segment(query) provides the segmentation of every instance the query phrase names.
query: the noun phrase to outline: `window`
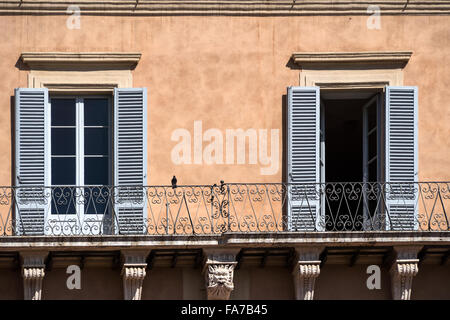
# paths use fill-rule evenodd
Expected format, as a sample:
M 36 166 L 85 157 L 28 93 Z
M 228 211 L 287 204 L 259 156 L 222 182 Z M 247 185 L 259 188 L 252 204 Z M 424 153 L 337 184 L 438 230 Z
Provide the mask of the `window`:
M 386 86 L 382 92 L 365 93 L 357 90 L 343 98 L 337 98 L 319 87 L 288 87 L 288 164 L 289 190 L 288 227 L 293 230 L 311 231 L 316 230 L 354 230 L 377 229 L 410 230 L 417 227 L 415 200 L 417 196 L 414 187 L 417 177 L 417 87 L 398 87 Z
M 62 195 L 69 195 L 62 201 L 52 201 L 51 215 L 65 214 L 80 215 L 100 215 L 107 214 L 110 208 L 104 199 L 108 199 L 108 187 L 111 183 L 112 172 L 111 157 L 111 105 L 109 97 L 52 97 L 50 102 L 51 126 L 51 136 L 50 140 L 51 148 L 51 180 L 53 199 L 62 199 Z
M 145 199 L 142 186 L 146 184 L 146 88 L 115 88 L 113 98 L 105 96 L 49 96 L 47 88 L 20 88 L 15 91 L 16 124 L 15 163 L 17 196 L 15 228 L 19 234 L 42 234 L 59 235 L 117 233 L 142 233 L 144 226 Z
M 356 230 L 362 230 L 364 225 L 373 217 L 373 213 L 378 211 L 377 202 L 380 198 L 376 188 L 382 179 L 382 156 L 381 147 L 384 143 L 382 134 L 384 123 L 381 114 L 382 93 L 375 89 L 367 90 L 353 90 L 337 93 L 332 90 L 321 90 L 321 147 L 320 151 L 321 163 L 321 182 L 330 183 L 324 186 L 324 190 L 327 195 L 336 193 L 335 197 L 343 197 L 342 193 L 338 193 L 335 189 L 344 188 L 351 191 L 351 196 L 347 197 L 341 201 L 326 201 L 322 213 L 328 221 L 337 221 L 331 229 L 346 229 L 344 222 Z M 342 220 L 342 226 L 336 225 Z

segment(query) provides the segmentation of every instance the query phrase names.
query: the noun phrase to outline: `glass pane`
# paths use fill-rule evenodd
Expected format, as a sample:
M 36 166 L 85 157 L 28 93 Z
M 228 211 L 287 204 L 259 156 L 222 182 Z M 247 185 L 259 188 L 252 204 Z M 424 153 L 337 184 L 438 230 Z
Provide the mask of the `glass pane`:
M 51 128 L 51 151 L 52 155 L 76 155 L 76 139 L 75 132 L 76 134 L 75 128 Z
M 85 207 L 85 214 L 107 214 L 112 202 L 110 189 L 106 187 L 92 187 L 84 189 Z
M 108 155 L 108 128 L 85 128 L 85 151 L 84 149 L 86 155 Z
M 84 99 L 84 122 L 85 126 L 109 126 L 108 115 L 108 99 L 96 99 L 90 98 L 92 99 Z
M 84 165 L 85 165 L 84 172 L 85 170 L 85 185 L 108 185 L 108 171 L 109 173 L 108 167 L 109 157 L 85 157 Z
M 377 161 L 373 161 L 369 166 L 368 171 L 369 169 L 369 181 L 372 182 L 376 182 L 377 180 Z
M 368 153 L 369 159 L 367 160 L 371 160 L 374 156 L 377 156 L 377 134 L 375 130 L 369 137 L 368 140 Z
M 76 175 L 76 166 L 75 157 L 68 157 L 60 158 L 52 157 L 51 162 L 51 185 L 74 185 L 76 181 L 75 179 Z
M 75 126 L 76 110 L 76 99 L 51 99 L 51 126 Z
M 377 110 L 376 103 L 375 103 L 369 107 L 368 110 L 368 123 L 369 131 L 377 125 L 377 113 L 376 115 Z
M 76 214 L 75 208 L 75 204 L 77 200 L 76 188 L 64 187 L 57 187 L 52 189 L 52 193 L 51 214 Z

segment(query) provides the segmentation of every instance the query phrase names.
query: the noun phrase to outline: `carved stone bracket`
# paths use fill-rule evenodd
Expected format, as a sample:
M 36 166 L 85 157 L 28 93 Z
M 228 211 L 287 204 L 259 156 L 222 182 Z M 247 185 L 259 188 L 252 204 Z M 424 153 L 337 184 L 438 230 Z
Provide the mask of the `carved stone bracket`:
M 45 275 L 45 260 L 48 254 L 47 252 L 22 252 L 20 253 L 22 260 L 22 272 L 24 291 L 24 300 L 41 300 L 42 294 L 42 287 L 43 279 Z
M 293 272 L 295 289 L 295 296 L 296 300 L 313 300 L 314 294 L 315 279 L 319 276 L 320 272 L 320 261 L 303 261 L 298 263 Z
M 295 300 L 313 300 L 314 294 L 315 280 L 320 274 L 320 267 L 321 261 L 319 260 L 319 256 L 323 249 L 322 247 L 300 247 L 296 249 L 298 260 L 294 267 L 293 272 L 294 283 L 295 291 Z
M 233 279 L 234 275 L 234 269 L 237 264 L 235 260 L 235 254 L 231 253 L 210 253 L 212 254 L 207 254 L 205 262 L 204 269 L 207 293 L 207 300 L 228 300 L 234 287 Z
M 123 280 L 124 298 L 126 300 L 140 300 L 142 296 L 143 281 L 146 275 L 146 269 L 147 265 L 146 260 L 148 253 L 147 251 L 133 251 L 122 251 L 122 272 L 121 272 Z
M 421 247 L 394 247 L 396 254 L 396 258 L 390 269 L 391 278 L 391 282 L 392 296 L 394 300 L 410 300 L 411 296 L 412 284 L 413 277 L 418 273 L 418 265 L 419 259 L 417 259 L 417 255 Z

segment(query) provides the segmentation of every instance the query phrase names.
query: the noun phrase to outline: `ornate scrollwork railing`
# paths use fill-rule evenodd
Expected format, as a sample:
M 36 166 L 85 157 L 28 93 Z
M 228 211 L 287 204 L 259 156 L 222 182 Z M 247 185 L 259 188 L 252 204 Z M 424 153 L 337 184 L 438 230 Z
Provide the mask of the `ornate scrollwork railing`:
M 227 232 L 296 232 L 353 231 L 450 231 L 450 182 L 380 183 L 337 182 L 320 184 L 250 183 L 221 183 L 216 185 L 170 186 L 132 186 L 122 187 L 100 186 L 78 187 L 70 186 L 48 187 L 0 187 L 0 236 L 42 235 L 57 236 L 128 234 L 157 235 L 188 235 L 219 234 Z

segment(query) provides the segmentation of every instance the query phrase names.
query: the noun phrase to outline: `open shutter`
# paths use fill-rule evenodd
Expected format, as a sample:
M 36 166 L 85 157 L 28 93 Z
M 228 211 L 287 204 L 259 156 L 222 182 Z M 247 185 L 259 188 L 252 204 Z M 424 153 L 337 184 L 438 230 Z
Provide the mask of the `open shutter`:
M 26 88 L 15 89 L 15 173 L 16 197 L 15 228 L 16 234 L 23 235 L 44 235 L 44 225 L 47 211 L 50 205 L 50 192 L 45 192 L 43 187 L 49 185 L 49 156 L 50 148 L 49 141 L 50 119 L 48 99 L 48 90 L 45 88 L 38 88 L 34 89 Z
M 417 182 L 418 172 L 418 144 L 417 140 L 418 126 L 418 112 L 417 87 L 393 87 L 387 86 L 386 91 L 386 190 L 387 229 L 394 230 L 410 230 L 417 229 L 418 225 L 417 220 L 417 185 L 413 182 Z
M 288 121 L 287 125 L 288 147 L 288 162 L 287 166 L 288 178 L 288 229 L 291 231 L 311 231 L 323 229 L 323 222 L 319 219 L 320 205 L 320 170 L 319 166 L 320 162 L 320 91 L 319 87 L 289 87 L 287 92 L 288 104 Z
M 146 125 L 146 113 L 147 97 L 146 88 L 122 88 L 114 90 L 114 115 L 115 129 L 114 127 L 115 160 L 114 166 L 115 170 L 114 180 L 115 184 L 115 211 L 118 230 L 119 234 L 142 234 L 145 230 L 145 189 L 142 187 L 146 185 L 146 136 L 147 132 Z

